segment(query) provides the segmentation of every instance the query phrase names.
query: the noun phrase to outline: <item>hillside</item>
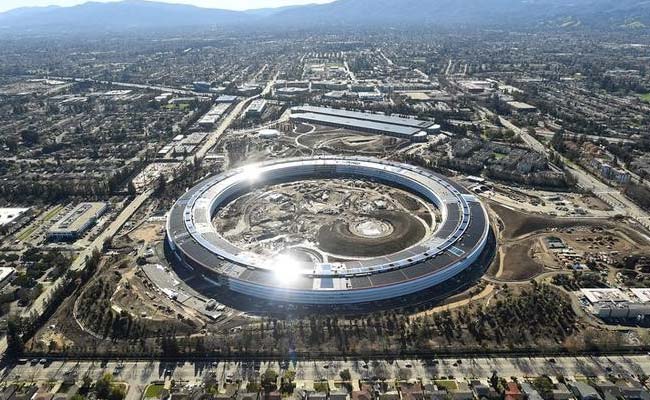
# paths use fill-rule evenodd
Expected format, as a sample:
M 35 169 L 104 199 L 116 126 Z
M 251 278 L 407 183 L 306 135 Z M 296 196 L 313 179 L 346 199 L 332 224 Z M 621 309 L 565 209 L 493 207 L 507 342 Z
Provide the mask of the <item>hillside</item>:
M 42 30 L 65 31 L 77 30 L 114 31 L 133 29 L 157 29 L 187 27 L 230 27 L 234 26 L 253 27 L 296 28 L 354 26 L 475 27 L 509 26 L 514 28 L 527 27 L 542 27 L 560 29 L 580 28 L 633 29 L 642 29 L 650 25 L 650 1 L 638 0 L 574 0 L 570 2 L 562 0 L 339 0 L 329 4 L 297 6 L 274 9 L 263 9 L 240 12 L 137 0 L 127 0 L 121 2 L 101 3 L 93 2 L 71 7 L 23 8 L 0 14 L 0 29 L 7 31 L 35 31 Z

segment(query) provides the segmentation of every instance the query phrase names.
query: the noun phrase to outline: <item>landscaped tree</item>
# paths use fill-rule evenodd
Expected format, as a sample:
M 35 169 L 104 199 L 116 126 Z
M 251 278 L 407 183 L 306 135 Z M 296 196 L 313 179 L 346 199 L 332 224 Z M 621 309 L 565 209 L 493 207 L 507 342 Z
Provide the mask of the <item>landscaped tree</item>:
M 7 355 L 10 357 L 14 357 L 18 356 L 23 353 L 24 347 L 24 343 L 22 339 L 22 328 L 20 319 L 17 317 L 10 317 L 7 323 Z
M 342 381 L 350 381 L 351 379 L 351 374 L 349 370 L 350 369 L 345 369 L 341 371 L 340 371 L 339 375 Z
M 272 391 L 276 389 L 277 385 L 277 383 L 278 373 L 274 370 L 269 368 L 263 373 L 261 377 L 262 379 L 262 385 L 267 393 Z
M 109 395 L 108 400 L 122 400 L 125 398 L 126 394 L 124 386 L 120 385 L 113 385 L 113 387 L 112 387 Z
M 295 389 L 295 385 L 293 382 L 295 378 L 296 374 L 295 370 L 290 369 L 285 371 L 283 375 L 281 386 L 281 392 L 290 394 L 293 393 L 294 389 Z
M 104 374 L 103 377 L 98 380 L 95 384 L 95 393 L 99 399 L 109 399 L 109 396 L 111 395 L 113 378 L 110 374 Z

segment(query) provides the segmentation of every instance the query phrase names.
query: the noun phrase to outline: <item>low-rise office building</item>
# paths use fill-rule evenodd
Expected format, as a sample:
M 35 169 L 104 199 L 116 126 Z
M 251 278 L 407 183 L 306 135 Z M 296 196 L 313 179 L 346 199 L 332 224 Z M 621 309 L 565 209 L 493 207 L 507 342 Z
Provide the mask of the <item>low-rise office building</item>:
M 261 116 L 266 108 L 267 104 L 266 100 L 262 99 L 258 99 L 251 102 L 251 103 L 247 109 L 246 114 L 246 116 L 251 117 L 257 117 Z
M 95 202 L 91 203 L 87 202 L 78 204 L 74 209 L 67 214 L 51 227 L 47 235 L 48 239 L 52 241 L 70 241 L 75 240 L 82 236 L 88 229 L 94 225 L 99 217 L 105 213 L 108 208 L 107 203 L 101 202 Z

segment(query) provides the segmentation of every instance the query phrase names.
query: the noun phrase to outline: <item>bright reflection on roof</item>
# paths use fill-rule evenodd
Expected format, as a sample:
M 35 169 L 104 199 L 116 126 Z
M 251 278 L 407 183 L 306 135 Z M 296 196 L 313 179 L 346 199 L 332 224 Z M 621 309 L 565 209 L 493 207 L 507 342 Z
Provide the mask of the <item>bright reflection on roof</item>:
M 272 270 L 276 281 L 284 285 L 288 285 L 300 277 L 301 272 L 299 261 L 288 255 L 282 255 L 282 254 L 273 258 L 270 262 L 269 268 Z
M 253 165 L 251 165 L 243 168 L 243 170 L 242 174 L 245 179 L 250 182 L 254 182 L 257 181 L 261 174 L 260 170 L 257 166 Z

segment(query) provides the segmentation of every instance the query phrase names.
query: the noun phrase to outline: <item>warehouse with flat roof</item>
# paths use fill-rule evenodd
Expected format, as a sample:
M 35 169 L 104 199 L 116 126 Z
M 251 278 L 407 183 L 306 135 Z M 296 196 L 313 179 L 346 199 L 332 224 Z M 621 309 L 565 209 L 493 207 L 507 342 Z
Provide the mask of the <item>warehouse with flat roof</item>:
M 291 114 L 291 119 L 295 121 L 329 126 L 338 128 L 342 128 L 369 133 L 379 134 L 392 136 L 407 139 L 413 141 L 426 141 L 427 137 L 427 133 L 421 129 L 370 121 L 326 115 L 311 113 Z
M 407 139 L 416 142 L 426 142 L 428 135 L 439 132 L 440 126 L 431 121 L 399 116 L 390 116 L 383 114 L 361 112 L 309 106 L 292 107 L 291 119 L 299 122 L 310 123 L 354 130 L 363 132 L 387 135 Z
M 52 241 L 70 241 L 75 240 L 82 236 L 89 228 L 93 226 L 101 215 L 106 212 L 108 207 L 107 203 L 101 202 L 85 202 L 77 205 L 68 213 L 50 228 L 47 235 L 48 239 Z
M 227 112 L 231 105 L 230 103 L 218 103 L 199 120 L 198 123 L 202 128 L 212 128 L 218 121 Z
M 413 117 L 408 117 L 392 115 L 386 115 L 382 113 L 375 113 L 345 110 L 322 107 L 308 106 L 292 107 L 292 113 L 311 113 L 321 115 L 326 115 L 344 118 L 360 120 L 378 123 L 415 128 L 431 133 L 437 133 L 440 128 L 434 121 L 418 119 Z

